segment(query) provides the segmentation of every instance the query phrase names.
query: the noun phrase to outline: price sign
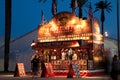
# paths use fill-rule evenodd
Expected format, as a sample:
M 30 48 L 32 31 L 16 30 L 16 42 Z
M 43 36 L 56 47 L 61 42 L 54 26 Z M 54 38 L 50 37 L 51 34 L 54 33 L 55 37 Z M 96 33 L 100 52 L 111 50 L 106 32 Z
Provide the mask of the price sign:
M 16 65 L 15 72 L 14 76 L 16 77 L 17 76 L 22 77 L 26 76 L 25 68 L 24 67 L 24 63 L 17 63 Z
M 80 72 L 78 64 L 74 63 L 72 63 L 72 67 L 75 75 L 76 75 L 77 78 L 80 78 Z
M 53 71 L 51 63 L 45 63 L 45 66 L 49 77 L 53 77 L 54 75 L 54 71 Z

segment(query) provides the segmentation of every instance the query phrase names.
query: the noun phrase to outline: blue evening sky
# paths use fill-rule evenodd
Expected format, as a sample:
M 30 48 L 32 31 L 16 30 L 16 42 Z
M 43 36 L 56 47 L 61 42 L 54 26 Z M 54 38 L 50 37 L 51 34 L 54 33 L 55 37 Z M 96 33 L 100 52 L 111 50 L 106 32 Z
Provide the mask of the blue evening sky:
M 41 25 L 41 10 L 43 10 L 46 22 L 47 21 L 48 21 L 53 17 L 51 11 L 51 1 L 53 0 L 47 0 L 47 2 L 43 3 L 44 2 L 39 3 L 38 0 L 12 0 L 12 18 L 11 33 L 11 37 L 13 38 L 17 38 L 37 28 L 40 23 Z M 117 18 L 116 11 L 116 0 L 107 0 L 112 3 L 112 12 L 110 13 L 105 12 L 105 16 L 106 18 L 104 23 L 104 27 L 105 31 L 107 31 L 109 35 L 110 39 L 111 38 L 117 39 L 117 21 L 116 16 Z M 5 0 L 0 0 L 0 11 L 1 9 L 0 14 L 0 36 L 5 36 L 5 6 Z M 71 0 L 62 0 L 64 1 L 58 0 L 58 12 L 64 11 L 68 11 L 71 12 L 70 3 Z M 87 5 L 85 5 L 83 11 L 83 17 L 87 17 L 88 13 L 88 9 Z M 95 8 L 94 4 L 99 1 L 101 0 L 90 0 L 87 2 L 92 2 L 92 8 L 93 12 L 95 9 L 93 8 Z M 99 19 L 100 19 L 100 11 L 99 11 L 95 13 L 92 14 Z M 78 14 L 77 11 L 76 13 Z

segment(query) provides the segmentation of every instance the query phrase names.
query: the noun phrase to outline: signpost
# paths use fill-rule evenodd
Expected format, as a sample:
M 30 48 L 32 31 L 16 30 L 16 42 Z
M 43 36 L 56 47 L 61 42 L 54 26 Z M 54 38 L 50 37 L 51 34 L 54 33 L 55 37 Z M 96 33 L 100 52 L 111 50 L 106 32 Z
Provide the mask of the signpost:
M 74 63 L 72 63 L 72 67 L 75 75 L 77 78 L 80 78 L 80 72 L 78 64 Z
M 25 68 L 24 67 L 24 63 L 17 63 L 16 65 L 14 77 L 25 77 L 26 75 Z
M 45 63 L 45 68 L 46 66 L 47 73 L 49 77 L 54 77 L 54 71 L 53 71 L 51 63 Z
M 88 60 L 88 70 L 93 70 L 94 69 L 93 65 L 94 67 L 93 63 L 93 60 Z

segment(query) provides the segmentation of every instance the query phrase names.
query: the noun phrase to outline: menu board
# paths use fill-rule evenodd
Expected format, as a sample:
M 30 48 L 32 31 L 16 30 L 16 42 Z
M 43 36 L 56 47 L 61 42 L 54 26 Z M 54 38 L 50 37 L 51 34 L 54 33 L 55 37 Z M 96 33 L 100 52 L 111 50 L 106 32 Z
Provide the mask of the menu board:
M 74 63 L 72 63 L 72 67 L 75 75 L 76 75 L 77 78 L 80 78 L 80 72 L 78 64 Z
M 26 76 L 25 68 L 24 67 L 24 63 L 17 63 L 16 65 L 15 72 L 14 76 L 16 77 L 17 76 L 22 77 Z
M 94 69 L 93 64 L 93 60 L 88 60 L 88 69 L 90 70 Z
M 53 77 L 54 75 L 54 71 L 53 71 L 51 63 L 45 63 L 45 68 L 46 66 L 47 73 L 49 77 Z

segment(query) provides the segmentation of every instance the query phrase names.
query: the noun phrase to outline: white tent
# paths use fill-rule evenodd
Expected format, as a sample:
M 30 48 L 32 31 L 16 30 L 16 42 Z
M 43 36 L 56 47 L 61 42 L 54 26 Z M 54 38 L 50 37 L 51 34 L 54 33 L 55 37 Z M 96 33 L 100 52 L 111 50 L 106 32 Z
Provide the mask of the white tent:
M 105 38 L 104 42 L 104 46 L 105 50 L 107 47 L 110 51 L 111 56 L 114 57 L 112 56 L 116 54 L 117 56 L 118 54 L 118 52 L 117 41 L 109 38 Z
M 10 55 L 9 53 L 10 57 L 9 61 L 10 59 L 9 68 L 10 71 L 14 71 L 15 69 L 16 62 L 23 62 L 25 66 L 26 71 L 29 71 L 30 69 L 30 58 L 31 54 L 35 53 L 34 52 L 31 48 L 31 45 L 32 41 L 37 39 L 37 29 L 34 30 L 16 39 L 11 41 L 10 44 Z M 0 65 L 1 63 L 0 67 L 0 71 L 3 71 L 4 67 L 4 45 L 3 45 L 1 46 L 0 47 Z

